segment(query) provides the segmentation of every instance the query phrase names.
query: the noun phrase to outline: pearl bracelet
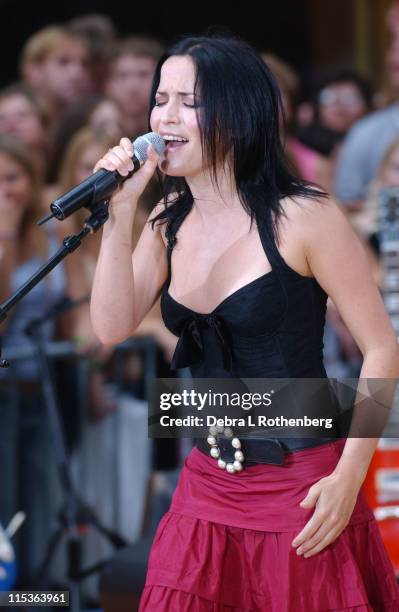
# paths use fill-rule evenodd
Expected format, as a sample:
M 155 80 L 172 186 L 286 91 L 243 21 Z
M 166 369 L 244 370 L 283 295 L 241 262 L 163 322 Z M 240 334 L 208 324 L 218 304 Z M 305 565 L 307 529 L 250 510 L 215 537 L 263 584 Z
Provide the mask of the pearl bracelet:
M 223 469 L 232 474 L 242 471 L 243 467 L 242 464 L 244 461 L 244 455 L 241 449 L 241 442 L 238 437 L 233 437 L 233 430 L 229 427 L 217 426 L 213 426 L 209 428 L 210 435 L 207 438 L 207 442 L 211 447 L 210 454 L 213 458 L 218 459 L 218 464 L 219 468 Z M 235 459 L 233 463 L 224 461 L 221 457 L 220 449 L 218 445 L 218 434 L 223 433 L 226 438 L 231 438 L 231 443 L 233 448 L 236 449 L 234 455 Z

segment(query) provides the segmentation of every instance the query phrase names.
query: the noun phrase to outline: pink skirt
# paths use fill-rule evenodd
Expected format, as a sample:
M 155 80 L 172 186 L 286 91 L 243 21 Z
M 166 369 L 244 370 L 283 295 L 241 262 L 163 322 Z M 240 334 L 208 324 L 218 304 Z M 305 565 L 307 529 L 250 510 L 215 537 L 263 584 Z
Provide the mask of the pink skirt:
M 246 468 L 240 473 L 232 475 L 218 468 L 215 460 L 194 448 L 185 461 L 170 509 L 161 520 L 150 554 L 146 583 L 141 599 L 139 611 L 176 612 L 399 612 L 399 589 L 375 519 L 361 490 L 349 524 L 335 541 L 319 553 L 309 558 L 298 556 L 292 546 L 292 541 L 314 513 L 314 509 L 304 510 L 298 506 L 311 485 L 332 472 L 339 458 L 344 442 L 339 441 L 287 454 L 284 466 L 260 464 Z

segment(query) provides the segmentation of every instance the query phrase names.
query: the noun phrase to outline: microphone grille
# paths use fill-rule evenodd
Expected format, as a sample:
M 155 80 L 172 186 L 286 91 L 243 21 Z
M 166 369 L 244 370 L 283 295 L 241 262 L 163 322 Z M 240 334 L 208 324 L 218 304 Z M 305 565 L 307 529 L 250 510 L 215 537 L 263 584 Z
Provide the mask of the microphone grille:
M 133 146 L 136 157 L 143 163 L 147 160 L 147 149 L 150 143 L 159 155 L 164 152 L 165 148 L 165 143 L 163 139 L 159 134 L 154 132 L 151 132 L 139 137 L 133 142 Z

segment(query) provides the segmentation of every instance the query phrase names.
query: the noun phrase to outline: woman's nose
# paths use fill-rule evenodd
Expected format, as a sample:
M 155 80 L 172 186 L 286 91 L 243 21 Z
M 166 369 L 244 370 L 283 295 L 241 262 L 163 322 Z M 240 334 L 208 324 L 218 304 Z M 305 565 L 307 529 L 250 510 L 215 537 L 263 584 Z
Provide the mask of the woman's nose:
M 168 102 L 163 108 L 162 119 L 163 122 L 168 123 L 177 123 L 179 120 L 179 113 L 178 108 L 176 104 L 172 102 Z

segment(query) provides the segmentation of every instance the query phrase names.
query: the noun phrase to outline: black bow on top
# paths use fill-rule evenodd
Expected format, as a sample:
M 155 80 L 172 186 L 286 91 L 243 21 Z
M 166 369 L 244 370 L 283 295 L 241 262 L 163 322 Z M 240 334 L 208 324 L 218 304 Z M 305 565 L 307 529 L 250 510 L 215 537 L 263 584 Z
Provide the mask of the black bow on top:
M 204 349 L 200 329 L 201 326 L 208 326 L 214 330 L 217 338 L 221 345 L 223 358 L 223 367 L 227 372 L 232 372 L 232 357 L 228 339 L 226 333 L 223 322 L 217 315 L 210 314 L 208 315 L 196 315 L 188 319 L 185 324 L 179 338 L 173 357 L 171 365 L 172 369 L 188 367 L 200 361 L 204 358 Z

